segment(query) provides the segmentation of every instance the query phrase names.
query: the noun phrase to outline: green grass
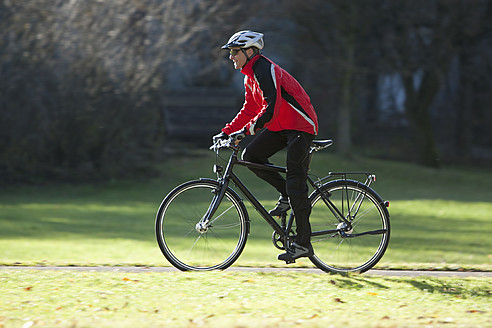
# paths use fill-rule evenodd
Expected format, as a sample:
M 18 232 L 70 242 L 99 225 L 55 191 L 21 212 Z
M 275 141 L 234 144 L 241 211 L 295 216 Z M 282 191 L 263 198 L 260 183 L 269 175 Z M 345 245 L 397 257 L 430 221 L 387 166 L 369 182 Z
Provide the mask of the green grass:
M 154 238 L 154 223 L 155 213 L 163 197 L 177 184 L 198 177 L 214 177 L 211 168 L 215 158 L 210 152 L 197 152 L 194 156 L 173 159 L 162 164 L 162 176 L 142 181 L 118 181 L 110 183 L 89 185 L 62 185 L 38 187 L 9 187 L 0 191 L 0 264 L 111 265 L 135 264 L 152 266 L 169 265 L 160 253 Z M 373 188 L 385 199 L 390 201 L 392 232 L 389 249 L 378 266 L 382 268 L 460 268 L 487 270 L 492 268 L 492 241 L 490 237 L 492 205 L 492 170 L 464 168 L 431 169 L 409 164 L 363 158 L 342 159 L 327 152 L 316 155 L 311 172 L 322 175 L 330 171 L 371 171 L 378 176 Z M 283 266 L 275 258 L 279 251 L 271 245 L 271 229 L 247 203 L 252 221 L 251 234 L 244 252 L 235 265 Z M 254 193 L 268 206 L 274 206 L 277 196 L 272 188 L 243 168 L 239 168 L 240 174 Z M 310 261 L 302 260 L 297 265 L 310 266 Z M 281 163 L 282 154 L 275 161 Z
M 0 269 L 0 327 L 272 327 L 491 327 L 490 300 L 492 278 L 389 278 L 360 275 L 346 276 L 292 272 L 276 272 L 262 273 L 229 271 L 200 273 L 153 273 L 53 271 Z M 56 185 L 37 187 L 10 187 L 0 190 L 0 265 L 117 265 L 169 266 L 160 252 L 154 237 L 154 216 L 162 199 L 176 184 L 199 177 L 212 177 L 213 154 L 198 151 L 193 157 L 173 159 L 162 164 L 162 176 L 142 181 L 118 181 L 110 183 L 86 185 Z M 438 170 L 407 164 L 363 158 L 343 159 L 326 152 L 315 156 L 312 173 L 344 170 L 373 172 L 379 177 L 373 186 L 383 198 L 390 201 L 392 233 L 389 249 L 377 267 L 383 268 L 491 270 L 492 192 L 492 170 L 449 167 Z M 275 259 L 278 251 L 271 245 L 271 230 L 248 204 L 252 221 L 251 234 L 244 252 L 235 264 L 243 266 L 286 266 Z M 277 196 L 270 187 L 242 168 L 241 175 L 255 194 L 268 206 L 274 206 Z M 294 266 L 312 266 L 308 260 L 302 258 Z
M 341 276 L 307 273 L 255 273 L 249 272 L 159 273 L 97 272 L 5 270 L 0 273 L 0 327 L 206 327 L 418 327 L 423 326 L 444 327 L 490 327 L 492 323 L 490 312 L 490 298 L 492 278 L 389 278 L 359 275 Z

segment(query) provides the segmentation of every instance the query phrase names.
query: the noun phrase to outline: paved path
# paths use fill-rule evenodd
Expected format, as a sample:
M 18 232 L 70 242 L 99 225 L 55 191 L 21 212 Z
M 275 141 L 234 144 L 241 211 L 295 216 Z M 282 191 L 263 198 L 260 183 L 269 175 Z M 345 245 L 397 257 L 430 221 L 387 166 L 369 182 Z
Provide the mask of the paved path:
M 152 267 L 118 266 L 114 267 L 106 266 L 91 267 L 73 266 L 0 266 L 0 270 L 56 270 L 79 271 L 88 271 L 97 272 L 101 271 L 128 272 L 134 272 L 138 273 L 147 272 L 179 272 L 178 270 L 172 267 Z M 363 275 L 374 276 L 398 276 L 415 277 L 419 276 L 450 277 L 487 277 L 492 278 L 492 272 L 479 272 L 457 271 L 424 271 L 402 270 L 370 270 Z M 316 273 L 323 274 L 324 272 L 315 268 L 264 268 L 242 267 L 231 267 L 226 270 L 229 271 L 258 272 L 287 272 L 310 273 Z

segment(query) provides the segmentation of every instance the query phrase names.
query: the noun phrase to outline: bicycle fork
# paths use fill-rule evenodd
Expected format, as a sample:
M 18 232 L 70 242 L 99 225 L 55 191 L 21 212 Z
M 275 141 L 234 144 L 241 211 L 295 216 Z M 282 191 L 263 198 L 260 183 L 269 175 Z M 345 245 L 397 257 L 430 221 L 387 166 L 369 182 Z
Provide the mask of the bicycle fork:
M 211 219 L 215 214 L 217 210 L 225 195 L 226 191 L 228 187 L 228 180 L 222 182 L 222 184 L 219 180 L 219 186 L 212 191 L 214 195 L 210 205 L 207 210 L 207 211 L 204 215 L 196 225 L 195 228 L 197 232 L 201 234 L 206 233 L 211 225 Z

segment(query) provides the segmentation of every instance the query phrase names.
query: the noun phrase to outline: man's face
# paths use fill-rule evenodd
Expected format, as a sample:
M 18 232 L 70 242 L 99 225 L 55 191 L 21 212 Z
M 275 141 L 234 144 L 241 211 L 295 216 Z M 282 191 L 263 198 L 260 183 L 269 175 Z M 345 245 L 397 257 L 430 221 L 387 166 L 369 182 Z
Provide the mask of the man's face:
M 233 61 L 235 69 L 242 69 L 246 63 L 247 59 L 245 55 L 241 49 L 239 48 L 231 48 L 230 50 L 230 54 L 229 59 Z

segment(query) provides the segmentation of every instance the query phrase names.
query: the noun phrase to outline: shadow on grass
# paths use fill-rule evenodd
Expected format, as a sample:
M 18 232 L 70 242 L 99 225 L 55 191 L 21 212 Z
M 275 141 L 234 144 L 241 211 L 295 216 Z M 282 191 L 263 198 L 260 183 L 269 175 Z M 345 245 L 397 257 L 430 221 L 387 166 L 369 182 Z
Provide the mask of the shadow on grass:
M 448 282 L 440 280 L 433 279 L 429 279 L 423 280 L 419 279 L 417 280 L 412 280 L 408 281 L 409 284 L 418 289 L 425 292 L 434 293 L 446 294 L 450 295 L 454 295 L 458 297 L 471 297 L 475 296 L 484 297 L 490 297 L 492 291 L 489 284 L 488 287 L 480 285 L 478 286 L 463 286 L 458 282 L 454 281 L 452 282 Z
M 365 288 L 369 286 L 375 287 L 381 289 L 387 289 L 391 288 L 381 283 L 373 281 L 371 279 L 353 276 L 354 275 L 349 275 L 349 278 L 337 278 L 337 280 L 331 282 L 339 288 L 344 289 L 348 288 L 351 289 L 361 289 Z
M 5 209 L 1 215 L 0 226 L 0 238 L 20 238 L 31 237 L 36 239 L 93 238 L 116 238 L 140 240 L 154 240 L 154 231 L 153 231 L 155 215 L 152 208 L 136 210 L 126 210 L 121 207 L 110 210 L 90 208 L 90 206 L 65 206 L 57 204 L 45 205 L 34 204 L 32 207 L 21 210 L 13 210 Z

